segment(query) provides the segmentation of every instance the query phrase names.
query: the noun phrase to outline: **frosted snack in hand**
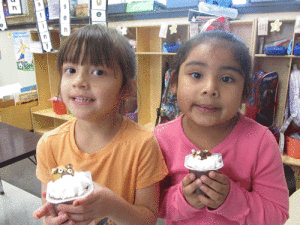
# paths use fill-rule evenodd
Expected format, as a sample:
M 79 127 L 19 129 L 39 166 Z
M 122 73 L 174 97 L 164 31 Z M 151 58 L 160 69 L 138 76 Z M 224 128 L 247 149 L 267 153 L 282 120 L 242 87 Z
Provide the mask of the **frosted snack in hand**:
M 223 167 L 223 163 L 222 156 L 220 153 L 211 153 L 207 150 L 204 150 L 196 151 L 193 149 L 191 154 L 185 157 L 185 167 L 189 169 L 200 171 L 215 170 L 217 170 Z
M 74 171 L 73 166 L 70 164 L 64 166 L 60 166 L 52 169 L 51 176 L 52 180 L 47 184 L 47 194 L 46 198 L 48 202 L 54 203 L 59 203 L 72 201 L 76 199 L 85 197 L 93 191 L 93 184 L 90 172 L 78 172 Z
M 211 153 L 207 150 L 204 150 L 196 151 L 193 149 L 191 154 L 186 156 L 184 166 L 189 169 L 189 172 L 195 174 L 196 178 L 200 178 L 203 174 L 204 175 L 208 176 L 209 172 L 212 171 L 216 171 L 216 172 L 221 168 L 223 167 L 223 163 L 222 156 L 220 153 Z M 197 188 L 196 193 L 205 195 L 204 191 L 203 193 L 199 188 L 198 190 Z

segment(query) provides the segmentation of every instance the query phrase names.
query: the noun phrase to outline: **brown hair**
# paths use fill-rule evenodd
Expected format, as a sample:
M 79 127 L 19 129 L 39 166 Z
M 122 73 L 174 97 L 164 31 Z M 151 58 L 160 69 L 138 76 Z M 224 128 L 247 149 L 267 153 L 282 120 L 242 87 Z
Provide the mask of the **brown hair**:
M 115 68 L 116 63 L 120 67 L 123 79 L 122 86 L 130 85 L 130 82 L 136 77 L 136 59 L 134 51 L 126 38 L 120 34 L 115 30 L 99 25 L 87 25 L 73 32 L 61 46 L 59 51 L 57 64 L 60 75 L 62 75 L 62 71 L 63 63 L 67 62 L 75 64 L 84 64 L 89 63 L 96 66 L 101 66 L 105 65 L 111 69 Z
M 214 30 L 216 31 L 211 31 L 203 32 L 185 42 L 179 49 L 175 59 L 174 70 L 172 77 L 171 83 L 175 85 L 178 81 L 178 77 L 179 71 L 181 65 L 187 58 L 193 49 L 197 46 L 203 43 L 216 43 L 219 41 L 226 41 L 231 43 L 231 48 L 235 58 L 240 65 L 242 73 L 243 71 L 244 81 L 243 98 L 248 99 L 250 95 L 251 89 L 251 85 L 252 63 L 251 56 L 248 48 L 244 42 L 240 39 L 231 33 L 222 31 L 218 31 Z

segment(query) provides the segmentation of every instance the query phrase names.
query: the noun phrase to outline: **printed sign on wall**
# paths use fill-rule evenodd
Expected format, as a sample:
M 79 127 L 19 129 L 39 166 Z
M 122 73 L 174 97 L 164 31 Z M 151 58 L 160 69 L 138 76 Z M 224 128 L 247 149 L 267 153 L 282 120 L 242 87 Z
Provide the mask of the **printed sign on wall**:
M 70 17 L 70 1 L 68 0 L 60 0 L 60 32 L 61 36 L 69 36 L 71 34 Z
M 7 27 L 5 15 L 3 5 L 3 0 L 0 0 L 0 30 L 2 30 L 2 31 L 6 29 L 7 29 Z
M 107 16 L 106 12 L 108 1 L 109 0 L 91 0 L 90 4 L 91 6 L 91 10 L 90 14 L 91 16 L 90 18 L 91 24 L 101 24 L 107 26 Z
M 9 14 L 13 15 L 18 14 L 22 14 L 21 4 L 20 0 L 7 0 Z
M 52 48 L 50 33 L 48 29 L 48 25 L 47 25 L 45 9 L 43 0 L 34 0 L 35 6 L 36 18 L 38 31 L 40 40 L 42 43 L 42 45 L 43 51 L 50 52 L 51 52 Z

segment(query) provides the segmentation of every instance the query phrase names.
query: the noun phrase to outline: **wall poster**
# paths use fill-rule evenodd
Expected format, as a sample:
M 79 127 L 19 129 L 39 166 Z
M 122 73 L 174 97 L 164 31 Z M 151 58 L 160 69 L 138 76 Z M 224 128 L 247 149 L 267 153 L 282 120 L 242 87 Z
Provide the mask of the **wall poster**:
M 18 70 L 30 71 L 34 71 L 33 55 L 30 49 L 30 45 L 31 41 L 30 36 L 30 32 L 28 31 L 20 31 L 18 32 L 12 32 L 14 50 L 16 59 L 16 62 Z

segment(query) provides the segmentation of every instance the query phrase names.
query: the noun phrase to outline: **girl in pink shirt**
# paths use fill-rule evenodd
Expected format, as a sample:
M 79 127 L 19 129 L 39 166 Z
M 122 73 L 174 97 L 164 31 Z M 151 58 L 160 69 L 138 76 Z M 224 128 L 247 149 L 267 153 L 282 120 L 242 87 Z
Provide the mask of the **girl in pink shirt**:
M 251 81 L 250 75 L 252 66 L 249 51 L 246 45 L 232 34 L 218 31 L 211 31 L 202 33 L 186 42 L 178 51 L 172 76 L 172 87 L 177 97 L 179 107 L 183 114 L 173 121 L 156 127 L 154 132 L 162 150 L 170 173 L 161 183 L 160 218 L 164 218 L 167 224 L 271 224 L 269 225 L 284 224 L 288 217 L 288 191 L 284 175 L 281 157 L 276 140 L 268 128 L 261 125 L 239 113 L 240 105 L 247 102 L 250 93 Z M 218 172 L 210 172 L 208 176 L 203 175 L 198 179 L 184 167 L 184 159 L 186 155 L 191 154 L 191 149 L 202 150 L 208 150 L 212 153 L 222 153 L 224 165 Z M 201 189 L 208 197 L 194 192 L 197 188 Z

